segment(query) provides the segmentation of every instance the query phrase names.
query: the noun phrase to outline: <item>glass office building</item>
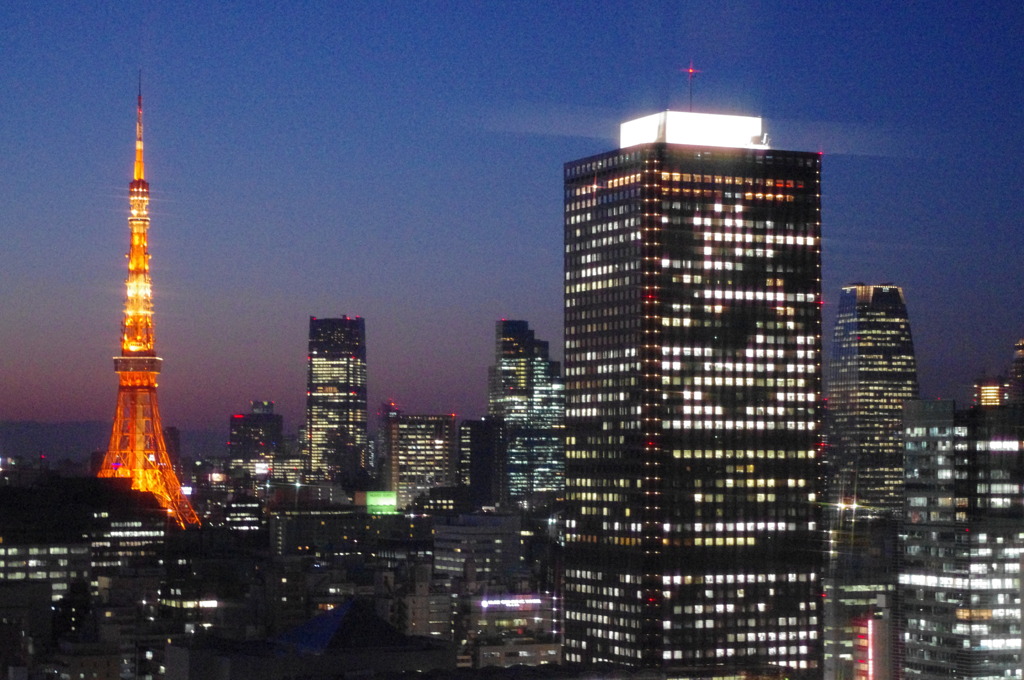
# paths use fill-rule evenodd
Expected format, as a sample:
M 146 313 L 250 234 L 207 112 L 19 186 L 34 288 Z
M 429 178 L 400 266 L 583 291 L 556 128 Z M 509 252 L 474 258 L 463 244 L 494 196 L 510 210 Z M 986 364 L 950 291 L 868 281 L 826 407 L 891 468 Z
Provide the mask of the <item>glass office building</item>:
M 355 478 L 366 468 L 367 432 L 366 399 L 367 380 L 365 323 L 363 318 L 346 316 L 338 318 L 310 318 L 308 356 L 307 404 L 305 437 L 308 471 L 312 479 Z
M 526 504 L 539 497 L 558 497 L 562 495 L 564 479 L 563 440 L 564 388 L 558 362 L 549 359 L 549 342 L 538 340 L 526 321 L 516 320 L 499 320 L 496 325 L 496 349 L 495 364 L 490 368 L 488 412 L 501 426 L 501 445 L 508 499 Z
M 905 400 L 918 398 L 918 385 L 915 356 L 907 310 L 902 290 L 898 286 L 854 284 L 843 288 L 840 295 L 827 382 L 829 439 L 830 500 L 848 505 L 855 503 L 865 514 L 899 513 L 902 509 L 903 461 L 902 432 L 902 406 Z
M 1024 552 L 1024 405 L 994 406 L 957 410 L 952 401 L 912 401 L 907 403 L 904 418 L 906 495 L 901 541 L 902 557 L 898 588 L 904 623 L 902 658 L 904 680 L 934 680 L 949 678 L 988 680 L 1023 677 L 1022 638 L 1021 569 Z
M 738 671 L 775 666 L 794 676 L 820 676 L 823 531 L 819 519 L 821 442 L 820 154 L 770 149 L 758 118 L 667 111 L 623 124 L 619 148 L 564 165 L 566 451 L 565 588 L 566 661 L 636 665 L 733 668 Z

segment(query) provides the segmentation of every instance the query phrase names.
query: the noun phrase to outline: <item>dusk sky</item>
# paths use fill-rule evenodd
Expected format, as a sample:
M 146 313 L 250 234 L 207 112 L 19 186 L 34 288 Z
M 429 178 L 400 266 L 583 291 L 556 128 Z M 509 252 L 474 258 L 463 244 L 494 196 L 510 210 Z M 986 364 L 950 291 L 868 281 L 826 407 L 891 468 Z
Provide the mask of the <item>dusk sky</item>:
M 846 282 L 896 283 L 906 290 L 924 397 L 967 399 L 973 378 L 1003 372 L 1024 329 L 1024 48 L 1024 2 L 580 2 L 215 2 L 3 3 L 0 22 L 0 420 L 112 420 L 117 388 L 111 357 L 119 351 L 138 69 L 142 69 L 157 350 L 164 359 L 159 396 L 165 425 L 227 432 L 228 414 L 248 410 L 249 399 L 272 399 L 294 433 L 304 409 L 307 317 L 357 315 L 366 318 L 371 407 L 389 397 L 410 413 L 484 414 L 496 319 L 525 318 L 561 359 L 562 163 L 616 148 L 619 122 L 688 103 L 685 66 L 695 64 L 694 111 L 763 116 L 772 147 L 823 152 L 824 337 L 831 336 L 833 303 Z

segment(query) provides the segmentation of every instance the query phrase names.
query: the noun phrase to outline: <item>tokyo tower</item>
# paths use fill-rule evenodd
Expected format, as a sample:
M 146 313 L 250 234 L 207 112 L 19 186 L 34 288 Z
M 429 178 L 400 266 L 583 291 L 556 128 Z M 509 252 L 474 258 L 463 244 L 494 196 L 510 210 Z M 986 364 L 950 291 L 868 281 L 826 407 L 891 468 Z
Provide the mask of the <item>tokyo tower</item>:
M 136 149 L 133 180 L 130 184 L 130 247 L 128 255 L 128 277 L 120 357 L 114 357 L 115 370 L 119 377 L 118 397 L 110 441 L 98 477 L 132 478 L 132 489 L 152 493 L 181 527 L 201 524 L 197 514 L 184 494 L 168 457 L 157 400 L 157 378 L 162 360 L 155 355 L 153 310 L 147 235 L 150 221 L 148 216 L 149 186 L 144 177 L 142 107 L 141 86 L 138 98 Z

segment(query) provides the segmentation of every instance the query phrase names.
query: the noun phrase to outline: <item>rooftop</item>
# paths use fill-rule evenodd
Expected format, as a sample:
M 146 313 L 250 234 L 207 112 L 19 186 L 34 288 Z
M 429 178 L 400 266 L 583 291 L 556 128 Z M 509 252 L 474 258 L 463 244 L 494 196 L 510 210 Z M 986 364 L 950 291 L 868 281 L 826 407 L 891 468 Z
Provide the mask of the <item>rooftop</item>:
M 665 111 L 622 123 L 620 127 L 620 148 L 650 143 L 661 143 L 734 148 L 769 149 L 767 135 L 762 130 L 762 122 L 760 117 L 669 111 Z

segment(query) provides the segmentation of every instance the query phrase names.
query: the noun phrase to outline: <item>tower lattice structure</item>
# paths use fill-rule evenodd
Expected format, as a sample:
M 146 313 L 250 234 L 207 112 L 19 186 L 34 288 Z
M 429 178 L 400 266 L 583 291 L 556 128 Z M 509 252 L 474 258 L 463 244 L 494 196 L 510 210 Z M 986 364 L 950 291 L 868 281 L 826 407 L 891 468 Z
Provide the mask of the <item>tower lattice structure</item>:
M 131 478 L 133 489 L 152 493 L 181 527 L 201 524 L 198 516 L 185 495 L 168 456 L 157 399 L 157 378 L 162 360 L 155 353 L 151 278 L 149 270 L 148 233 L 150 220 L 148 215 L 149 183 L 144 179 L 142 101 L 141 90 L 138 97 L 136 150 L 133 179 L 130 185 L 130 244 L 126 285 L 126 298 L 120 356 L 114 358 L 115 370 L 119 377 L 118 398 L 109 446 L 98 477 Z

